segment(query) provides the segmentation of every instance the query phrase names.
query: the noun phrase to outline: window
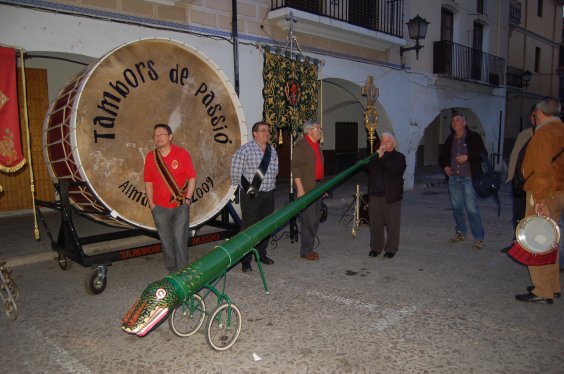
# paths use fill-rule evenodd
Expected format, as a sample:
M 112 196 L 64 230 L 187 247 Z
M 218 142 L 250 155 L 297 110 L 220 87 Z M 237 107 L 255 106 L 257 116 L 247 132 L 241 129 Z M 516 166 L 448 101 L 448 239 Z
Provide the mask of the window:
M 472 48 L 476 49 L 477 50 L 482 51 L 484 26 L 480 23 L 478 22 L 474 22 L 473 29 L 473 43 Z
M 538 17 L 542 17 L 543 9 L 543 0 L 536 0 L 538 1 L 537 6 L 537 15 Z
M 521 22 L 521 4 L 520 2 L 515 0 L 511 0 L 510 7 L 510 21 L 514 23 L 515 24 L 520 24 Z
M 535 73 L 539 73 L 540 69 L 540 63 L 541 53 L 541 49 L 538 47 L 536 47 L 535 50 L 535 62 L 534 69 Z
M 439 40 L 453 41 L 453 12 L 450 11 L 446 9 L 442 8 L 441 11 L 441 39 Z
M 473 35 L 471 57 L 471 75 L 472 79 L 479 80 L 483 80 L 482 71 L 483 71 L 482 66 L 483 61 L 482 54 L 483 40 L 483 36 L 484 26 L 478 22 L 474 22 L 473 27 Z
M 487 14 L 486 11 L 487 6 L 486 4 L 486 0 L 477 0 L 477 13 L 480 14 Z

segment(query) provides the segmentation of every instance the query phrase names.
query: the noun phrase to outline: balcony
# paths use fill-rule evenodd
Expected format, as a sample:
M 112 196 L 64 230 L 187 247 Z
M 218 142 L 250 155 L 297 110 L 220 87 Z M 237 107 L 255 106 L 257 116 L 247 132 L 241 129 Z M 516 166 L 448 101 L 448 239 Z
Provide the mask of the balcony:
M 460 80 L 497 87 L 503 86 L 505 79 L 504 73 L 505 69 L 505 63 L 504 59 L 490 54 L 449 41 L 439 41 L 434 43 L 433 56 L 433 73 L 441 77 Z
M 510 66 L 508 66 L 507 69 L 507 86 L 517 87 L 518 88 L 522 88 L 524 87 L 524 83 L 523 76 L 524 71 L 521 69 Z
M 288 31 L 289 27 L 288 17 L 291 11 L 297 23 L 293 25 L 295 31 L 301 33 L 318 37 L 327 38 L 377 50 L 384 51 L 394 46 L 405 46 L 406 42 L 403 38 L 403 5 L 404 0 L 271 0 L 271 10 L 268 14 L 268 19 L 272 21 L 275 25 L 283 30 Z

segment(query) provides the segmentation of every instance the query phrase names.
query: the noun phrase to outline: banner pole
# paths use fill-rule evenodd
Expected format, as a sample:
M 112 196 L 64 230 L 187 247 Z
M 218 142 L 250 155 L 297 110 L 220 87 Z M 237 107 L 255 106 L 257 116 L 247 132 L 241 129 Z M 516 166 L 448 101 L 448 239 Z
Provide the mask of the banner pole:
M 20 47 L 19 49 L 20 55 L 20 63 L 22 84 L 23 102 L 23 107 L 24 123 L 26 132 L 27 146 L 27 151 L 29 160 L 28 165 L 29 165 L 30 179 L 30 188 L 32 200 L 32 206 L 34 217 L 34 231 L 35 239 L 39 240 L 40 238 L 37 213 L 36 211 L 35 196 L 35 184 L 34 177 L 32 156 L 31 149 L 31 139 L 28 115 L 27 94 L 27 85 L 25 69 L 24 49 Z

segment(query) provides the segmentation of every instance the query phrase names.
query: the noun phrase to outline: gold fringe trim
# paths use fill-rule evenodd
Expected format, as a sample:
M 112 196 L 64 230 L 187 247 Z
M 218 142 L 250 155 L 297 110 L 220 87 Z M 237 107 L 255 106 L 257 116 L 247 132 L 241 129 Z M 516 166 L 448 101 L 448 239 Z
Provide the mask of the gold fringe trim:
M 2 165 L 0 165 L 0 171 L 2 171 L 8 173 L 13 173 L 21 169 L 26 163 L 26 159 L 24 157 L 21 162 L 16 165 L 11 167 L 7 167 Z

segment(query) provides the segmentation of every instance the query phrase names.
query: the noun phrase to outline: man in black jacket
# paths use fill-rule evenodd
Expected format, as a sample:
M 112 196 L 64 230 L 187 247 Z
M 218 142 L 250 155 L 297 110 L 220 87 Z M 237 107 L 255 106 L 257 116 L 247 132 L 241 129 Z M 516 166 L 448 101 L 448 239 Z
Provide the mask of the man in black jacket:
M 453 131 L 446 140 L 439 162 L 449 179 L 449 195 L 455 222 L 455 234 L 449 242 L 454 243 L 464 241 L 467 229 L 465 214 L 466 210 L 471 231 L 474 238 L 473 249 L 478 250 L 484 248 L 484 231 L 478 201 L 478 197 L 473 187 L 472 178 L 478 175 L 481 171 L 481 153 L 487 154 L 484 144 L 480 135 L 467 128 L 467 121 L 463 114 L 458 113 L 453 115 L 451 124 Z
M 395 150 L 396 142 L 394 135 L 388 132 L 383 132 L 381 139 L 381 143 L 374 157 L 370 162 L 369 189 L 370 198 L 368 203 L 370 224 L 370 248 L 369 257 L 375 257 L 385 250 L 384 258 L 393 258 L 399 248 L 399 243 L 401 208 L 401 201 L 403 194 L 403 175 L 406 168 L 406 160 L 404 155 Z

